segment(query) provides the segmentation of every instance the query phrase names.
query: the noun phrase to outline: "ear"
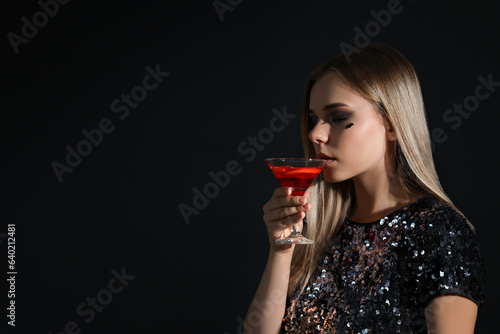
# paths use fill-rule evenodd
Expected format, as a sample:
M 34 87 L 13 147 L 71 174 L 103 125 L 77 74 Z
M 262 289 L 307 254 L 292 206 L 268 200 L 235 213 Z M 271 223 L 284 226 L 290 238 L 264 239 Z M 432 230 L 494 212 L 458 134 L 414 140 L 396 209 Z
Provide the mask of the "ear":
M 396 133 L 393 126 L 389 119 L 386 117 L 384 117 L 384 121 L 386 129 L 386 140 L 389 141 L 395 141 L 397 138 Z

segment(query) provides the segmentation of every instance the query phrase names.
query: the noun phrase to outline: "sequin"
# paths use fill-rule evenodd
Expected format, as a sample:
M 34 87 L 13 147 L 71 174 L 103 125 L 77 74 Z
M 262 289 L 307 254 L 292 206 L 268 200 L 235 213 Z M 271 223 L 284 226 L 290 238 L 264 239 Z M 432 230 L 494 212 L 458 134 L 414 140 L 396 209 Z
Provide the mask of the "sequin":
M 369 334 L 394 332 L 418 334 L 427 333 L 424 310 L 433 298 L 447 294 L 458 294 L 470 299 L 480 306 L 484 301 L 485 274 L 482 254 L 475 234 L 461 215 L 446 204 L 434 198 L 423 198 L 398 210 L 374 223 L 360 224 L 347 220 L 342 226 L 338 236 L 329 245 L 323 256 L 319 259 L 317 271 L 303 293 L 294 293 L 289 297 L 283 321 L 282 333 L 356 333 Z

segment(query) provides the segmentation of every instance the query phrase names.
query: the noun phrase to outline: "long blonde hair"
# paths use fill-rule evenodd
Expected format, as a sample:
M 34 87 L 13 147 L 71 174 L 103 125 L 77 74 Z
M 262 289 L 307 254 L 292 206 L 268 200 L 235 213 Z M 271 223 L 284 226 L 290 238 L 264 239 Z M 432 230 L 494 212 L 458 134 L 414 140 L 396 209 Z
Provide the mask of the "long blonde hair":
M 456 208 L 441 187 L 435 168 L 431 150 L 431 144 L 419 81 L 413 67 L 403 55 L 388 45 L 377 43 L 372 44 L 351 55 L 349 60 L 341 54 L 321 65 L 309 75 L 306 83 L 302 109 L 302 141 L 306 158 L 316 158 L 315 151 L 312 143 L 307 137 L 313 126 L 308 114 L 311 88 L 317 80 L 330 71 L 337 72 L 346 85 L 372 103 L 375 107 L 392 126 L 396 134 L 396 140 L 393 151 L 394 171 L 392 186 L 400 188 L 408 198 L 435 197 Z M 311 245 L 295 247 L 289 283 L 288 292 L 302 292 L 316 269 L 318 260 L 324 253 L 325 249 L 338 232 L 341 225 L 353 210 L 354 198 L 354 187 L 351 179 L 336 183 L 325 182 L 321 174 L 309 189 L 309 201 L 313 207 L 307 214 L 308 223 L 304 230 L 305 235 L 316 242 Z

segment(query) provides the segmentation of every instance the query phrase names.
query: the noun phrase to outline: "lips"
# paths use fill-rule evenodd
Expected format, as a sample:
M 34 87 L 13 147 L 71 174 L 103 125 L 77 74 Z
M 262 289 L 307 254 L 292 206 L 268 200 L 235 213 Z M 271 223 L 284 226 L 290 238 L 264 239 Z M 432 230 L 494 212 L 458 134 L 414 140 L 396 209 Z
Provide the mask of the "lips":
M 316 154 L 318 159 L 335 159 L 335 158 L 325 155 L 327 154 L 322 153 L 318 153 Z
M 333 167 L 337 160 L 335 159 L 337 158 L 331 157 L 323 153 L 317 153 L 317 158 L 320 159 L 327 160 L 327 164 L 326 162 L 325 167 Z

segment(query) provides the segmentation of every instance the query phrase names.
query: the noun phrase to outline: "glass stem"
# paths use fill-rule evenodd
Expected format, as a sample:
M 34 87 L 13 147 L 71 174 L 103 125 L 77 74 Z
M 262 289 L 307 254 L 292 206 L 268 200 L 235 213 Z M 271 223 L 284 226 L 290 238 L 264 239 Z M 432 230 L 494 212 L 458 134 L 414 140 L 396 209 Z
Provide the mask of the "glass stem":
M 291 235 L 300 235 L 301 233 L 301 231 L 298 224 L 294 225 L 292 227 Z M 307 221 L 305 216 L 303 219 L 303 225 L 304 227 L 306 223 L 307 225 Z

